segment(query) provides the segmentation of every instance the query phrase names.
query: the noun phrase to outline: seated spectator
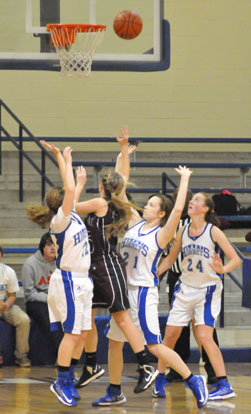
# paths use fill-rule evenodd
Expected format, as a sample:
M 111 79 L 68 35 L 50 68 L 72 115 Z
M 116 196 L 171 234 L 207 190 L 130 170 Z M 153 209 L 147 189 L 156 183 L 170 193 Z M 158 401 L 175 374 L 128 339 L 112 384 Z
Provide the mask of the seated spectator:
M 46 232 L 41 238 L 38 251 L 29 257 L 22 266 L 22 279 L 26 305 L 26 310 L 29 316 L 36 320 L 41 327 L 48 336 L 55 349 L 55 359 L 58 348 L 63 336 L 62 331 L 50 332 L 50 325 L 47 301 L 49 280 L 56 267 L 56 251 L 49 232 Z
M 15 364 L 21 367 L 30 367 L 31 363 L 27 356 L 29 351 L 29 342 L 30 320 L 26 313 L 18 306 L 14 304 L 16 299 L 16 293 L 19 289 L 17 277 L 15 271 L 10 267 L 2 263 L 3 252 L 3 248 L 0 246 L 0 317 L 12 325 L 16 328 L 16 341 L 15 360 Z
M 245 236 L 245 240 L 248 242 L 251 242 L 251 231 L 249 231 Z

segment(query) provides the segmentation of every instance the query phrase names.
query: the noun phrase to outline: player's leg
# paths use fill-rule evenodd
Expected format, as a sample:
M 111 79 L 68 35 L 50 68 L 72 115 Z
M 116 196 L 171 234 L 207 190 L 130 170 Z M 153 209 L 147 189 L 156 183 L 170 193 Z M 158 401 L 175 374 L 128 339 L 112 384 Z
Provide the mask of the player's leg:
M 139 393 L 145 391 L 152 384 L 156 377 L 157 373 L 153 367 L 149 365 L 147 353 L 145 349 L 144 342 L 141 334 L 138 328 L 132 321 L 129 312 L 126 310 L 122 311 L 113 313 L 113 317 L 116 323 L 123 333 L 130 344 L 134 352 L 138 362 L 139 366 L 139 377 L 137 386 L 133 389 L 135 393 Z
M 96 267 L 96 271 L 99 277 L 95 279 L 94 286 L 96 282 L 95 291 L 98 287 L 99 294 L 103 296 L 103 302 L 106 303 L 117 325 L 121 329 L 133 350 L 140 366 L 140 372 L 138 385 L 134 389 L 135 392 L 142 392 L 150 386 L 156 376 L 155 369 L 148 364 L 148 359 L 144 344 L 143 338 L 139 330 L 132 321 L 128 309 L 132 306 L 129 303 L 126 279 L 126 271 L 123 259 L 119 256 L 112 259 L 109 257 L 104 257 L 104 262 L 100 261 Z
M 171 305 L 170 310 L 167 321 L 163 343 L 165 345 L 171 349 L 174 349 L 184 327 L 188 327 L 189 324 L 192 319 L 193 315 L 193 297 L 187 286 L 182 283 L 179 279 L 175 285 Z M 158 368 L 161 373 L 165 373 L 165 366 L 163 361 L 158 361 Z
M 235 394 L 228 381 L 226 375 L 226 371 L 221 351 L 213 339 L 213 331 L 217 317 L 220 314 L 222 285 L 220 284 L 210 286 L 197 292 L 198 298 L 194 311 L 195 323 L 197 330 L 198 337 L 208 356 L 217 377 L 216 389 L 209 393 L 209 399 L 214 400 L 232 398 Z
M 203 346 L 202 348 L 202 358 L 205 370 L 207 374 L 207 383 L 210 384 L 214 384 L 217 382 L 217 378 L 213 368 L 211 364 L 207 354 Z M 214 327 L 213 334 L 213 338 L 218 347 L 219 347 L 219 343 L 216 330 Z
M 189 357 L 190 353 L 190 325 L 188 326 L 184 326 L 174 348 L 175 352 L 177 352 L 185 363 L 186 363 Z M 168 280 L 167 280 L 169 288 L 168 293 L 169 303 L 170 307 L 172 303 L 175 286 L 178 280 L 179 280 L 180 274 L 170 270 L 168 272 Z M 168 383 L 172 382 L 176 382 L 183 381 L 183 378 L 174 370 L 171 367 L 170 370 L 165 377 L 165 379 Z
M 184 326 L 181 331 L 180 335 L 176 342 L 174 349 L 180 356 L 182 360 L 186 363 L 188 361 L 190 353 L 190 325 L 188 326 Z M 171 368 L 170 367 L 170 371 L 168 373 L 165 377 L 165 378 L 168 383 L 175 382 L 179 382 L 183 381 L 183 379 L 176 371 Z
M 105 406 L 120 405 L 126 402 L 126 398 L 123 393 L 121 389 L 121 380 L 123 365 L 123 351 L 122 353 L 124 342 L 114 341 L 116 340 L 109 339 L 108 360 L 108 365 L 110 381 L 109 385 L 106 390 L 106 395 L 100 398 L 92 403 L 93 406 Z
M 192 391 L 197 401 L 198 408 L 202 407 L 206 404 L 208 397 L 208 392 L 205 379 L 203 376 L 199 376 L 193 375 L 188 367 L 177 353 L 163 344 L 148 344 L 148 348 L 150 352 L 154 355 L 166 365 L 168 364 L 177 372 L 181 375 L 188 386 Z M 157 398 L 165 396 L 159 394 L 161 393 L 157 393 L 156 386 L 154 386 L 152 395 Z M 156 382 L 159 381 L 157 377 Z
M 57 397 L 62 404 L 69 406 L 77 406 L 76 399 L 81 398 L 76 391 L 73 382 L 75 369 L 79 358 L 82 353 L 84 344 L 87 336 L 87 330 L 91 330 L 91 320 L 92 298 L 93 285 L 89 278 L 78 278 L 76 283 L 73 277 L 73 286 L 69 283 L 68 289 L 64 286 L 68 283 L 65 279 L 63 284 L 61 276 L 57 277 L 53 277 L 49 287 L 48 300 L 50 319 L 52 326 L 57 325 L 60 320 L 65 333 L 58 350 L 58 379 L 51 385 L 50 389 Z
M 77 406 L 76 402 L 69 387 L 70 381 L 70 368 L 72 364 L 72 357 L 74 350 L 78 343 L 80 339 L 80 335 L 77 334 L 65 333 L 58 350 L 58 377 L 56 381 L 51 385 L 50 389 L 57 397 L 60 402 L 65 405 L 70 406 Z
M 235 394 L 230 384 L 227 379 L 226 373 L 225 366 L 222 354 L 219 348 L 215 342 L 213 338 L 213 327 L 205 325 L 199 325 L 197 328 L 198 336 L 201 343 L 207 354 L 213 368 L 215 372 L 217 379 L 216 387 L 209 395 L 209 400 L 217 400 L 231 398 L 235 396 Z
M 96 356 L 97 354 L 98 334 L 96 325 L 95 320 L 95 316 L 98 309 L 92 309 L 92 329 L 88 333 L 87 338 L 85 344 L 85 362 L 83 368 L 82 373 L 76 383 L 76 388 L 83 387 L 87 385 L 91 382 L 103 375 L 105 371 L 102 367 L 97 364 L 97 360 Z

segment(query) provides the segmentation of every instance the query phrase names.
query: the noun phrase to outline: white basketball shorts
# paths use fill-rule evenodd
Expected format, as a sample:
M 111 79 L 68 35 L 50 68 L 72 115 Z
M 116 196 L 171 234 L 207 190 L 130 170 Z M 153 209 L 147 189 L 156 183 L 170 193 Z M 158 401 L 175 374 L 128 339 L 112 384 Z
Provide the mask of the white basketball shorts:
M 50 322 L 52 331 L 58 329 L 58 325 L 61 324 L 62 328 L 65 333 L 79 334 L 84 330 L 91 330 L 92 326 L 91 320 L 93 288 L 93 283 L 91 278 L 80 273 L 72 272 L 56 269 L 50 279 L 48 294 L 48 303 Z
M 140 287 L 128 286 L 128 295 L 130 306 L 129 312 L 133 322 L 139 329 L 142 334 L 145 344 L 154 344 L 162 342 L 159 325 L 158 314 L 158 301 L 159 303 L 158 287 Z M 125 336 L 112 317 L 111 318 L 110 325 L 108 330 L 107 337 L 110 339 L 121 342 L 126 342 L 127 340 Z
M 221 299 L 222 283 L 220 283 L 203 288 L 195 288 L 187 285 L 179 280 L 174 287 L 174 293 L 167 321 L 167 325 L 178 326 L 187 326 L 194 317 L 195 325 L 207 325 L 215 328 L 215 323 L 220 312 L 221 306 Z

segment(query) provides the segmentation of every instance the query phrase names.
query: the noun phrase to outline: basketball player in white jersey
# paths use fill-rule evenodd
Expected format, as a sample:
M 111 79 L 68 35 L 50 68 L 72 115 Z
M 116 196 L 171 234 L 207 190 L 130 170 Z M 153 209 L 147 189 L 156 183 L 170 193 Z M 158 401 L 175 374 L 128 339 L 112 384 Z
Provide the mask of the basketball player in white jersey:
M 205 378 L 200 376 L 194 376 L 176 352 L 167 348 L 162 344 L 158 316 L 158 279 L 156 275 L 158 262 L 163 250 L 173 237 L 184 207 L 191 171 L 185 167 L 180 167 L 175 170 L 181 175 L 180 187 L 175 205 L 170 214 L 170 203 L 166 197 L 159 194 L 150 198 L 143 211 L 143 220 L 136 211 L 129 224 L 129 228 L 121 243 L 121 253 L 126 265 L 128 285 L 128 293 L 132 320 L 139 328 L 150 352 L 167 363 L 180 373 L 185 380 L 197 399 L 198 408 L 206 404 L 208 393 L 205 383 Z M 109 352 L 110 356 L 109 367 L 110 378 L 111 382 L 120 384 L 123 365 L 123 359 L 122 352 L 123 344 L 126 339 L 112 317 L 109 331 L 107 335 L 109 339 Z M 113 405 L 112 401 L 108 402 L 105 396 L 97 400 L 94 405 Z
M 78 361 L 82 353 L 87 335 L 87 331 L 91 329 L 91 315 L 93 288 L 93 283 L 89 276 L 90 258 L 90 250 L 87 229 L 75 210 L 75 184 L 72 167 L 72 151 L 70 147 L 65 148 L 62 155 L 58 148 L 43 141 L 40 142 L 55 154 L 58 162 L 63 183 L 65 189 L 53 188 L 47 192 L 45 200 L 48 207 L 38 206 L 30 206 L 27 210 L 27 214 L 30 219 L 40 224 L 50 223 L 50 232 L 56 247 L 56 270 L 51 276 L 48 294 L 48 303 L 51 329 L 55 330 L 60 323 L 64 332 L 64 336 L 60 344 L 58 352 L 58 379 L 51 385 L 50 389 L 62 404 L 69 406 L 76 406 L 80 397 L 73 384 L 74 372 Z
M 169 255 L 160 265 L 158 272 L 162 273 L 172 265 L 180 252 L 182 252 L 181 275 L 175 286 L 173 300 L 168 318 L 163 344 L 173 349 L 183 327 L 187 325 L 194 318 L 197 329 L 197 335 L 200 342 L 205 349 L 217 377 L 216 389 L 209 393 L 209 399 L 214 400 L 231 398 L 235 395 L 227 379 L 223 358 L 220 350 L 213 338 L 213 331 L 217 317 L 220 312 L 222 284 L 222 275 L 233 270 L 241 264 L 241 260 L 223 232 L 215 225 L 217 218 L 214 212 L 213 201 L 204 193 L 196 193 L 188 204 L 188 215 L 192 218 L 192 222 L 180 228 L 178 232 Z M 216 252 L 217 246 L 221 248 L 229 260 L 225 266 Z M 158 367 L 161 374 L 165 371 L 165 364 L 160 360 Z
M 128 311 L 130 306 L 128 299 L 125 264 L 117 250 L 118 238 L 128 226 L 134 205 L 123 201 L 130 165 L 128 150 L 128 126 L 124 126 L 121 130 L 122 137 L 115 135 L 121 149 L 121 174 L 116 171 L 110 171 L 103 176 L 99 185 L 99 197 L 77 203 L 76 208 L 79 214 L 87 214 L 85 221 L 88 231 L 91 249 L 91 264 L 90 271 L 94 284 L 93 307 L 93 320 L 98 307 L 108 308 L 133 349 L 139 365 L 139 380 L 133 392 L 138 393 L 145 391 L 152 383 L 158 374 L 153 367 L 149 365 L 143 339 L 137 327 L 133 324 Z M 108 393 L 105 399 L 104 406 L 110 401 L 117 405 L 124 403 L 126 399 L 121 391 L 120 384 L 111 382 L 108 387 Z M 103 370 L 88 366 L 88 358 L 76 386 L 81 387 L 96 379 Z M 94 322 L 93 330 L 88 335 L 85 351 L 88 356 L 95 357 L 97 344 L 97 333 Z

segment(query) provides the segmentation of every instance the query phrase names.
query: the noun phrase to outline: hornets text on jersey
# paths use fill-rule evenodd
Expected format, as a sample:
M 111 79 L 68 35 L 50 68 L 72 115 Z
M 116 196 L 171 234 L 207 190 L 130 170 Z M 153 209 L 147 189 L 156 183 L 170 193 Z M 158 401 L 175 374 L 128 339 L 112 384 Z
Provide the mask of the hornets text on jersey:
M 159 225 L 151 229 L 144 231 L 143 228 L 146 222 L 143 220 L 131 227 L 126 233 L 121 243 L 120 251 L 125 263 L 127 271 L 127 277 L 128 285 L 151 287 L 158 285 L 158 278 L 156 275 L 158 262 L 163 251 L 159 246 L 157 240 L 157 232 L 161 229 Z

